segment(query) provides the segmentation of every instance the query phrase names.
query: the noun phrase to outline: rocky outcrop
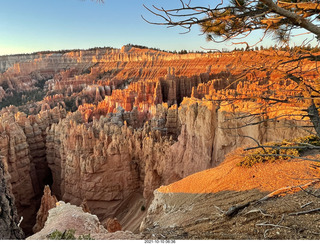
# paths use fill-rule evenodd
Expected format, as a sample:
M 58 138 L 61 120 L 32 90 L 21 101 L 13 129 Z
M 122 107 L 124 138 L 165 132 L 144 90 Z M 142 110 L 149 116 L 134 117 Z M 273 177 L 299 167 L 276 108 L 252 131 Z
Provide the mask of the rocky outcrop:
M 126 232 L 109 233 L 103 226 L 100 222 L 96 215 L 91 215 L 93 214 L 83 212 L 81 208 L 74 205 L 70 205 L 69 203 L 65 203 L 60 201 L 55 208 L 49 209 L 49 215 L 44 227 L 41 231 L 27 238 L 27 240 L 46 240 L 48 237 L 48 235 L 57 230 L 63 233 L 64 231 L 69 230 L 75 230 L 75 237 L 78 238 L 79 236 L 88 235 L 92 238 L 96 240 L 121 239 L 140 239 L 139 235 L 135 235 L 131 232 L 126 231 Z
M 30 208 L 33 202 L 33 199 L 35 196 L 31 174 L 30 175 L 31 170 L 29 145 L 28 145 L 26 136 L 22 128 L 16 123 L 13 115 L 9 113 L 4 113 L 6 114 L 2 114 L 1 121 L 1 129 L 0 127 L 1 135 L 1 155 L 11 177 L 10 181 L 12 185 L 12 191 L 16 201 L 16 206 L 18 210 L 19 215 L 24 217 L 24 221 L 22 223 L 22 228 L 24 228 L 25 224 L 30 225 Z
M 1 73 L 5 72 L 8 68 L 12 67 L 15 63 L 24 62 L 35 59 L 39 57 L 39 55 L 35 54 L 29 54 L 25 55 L 10 55 L 0 56 L 0 73 Z
M 124 52 L 118 49 L 104 48 L 90 50 L 46 53 L 41 53 L 29 55 L 4 56 L 0 57 L 0 85 L 4 91 L 8 90 L 3 96 L 11 96 L 10 91 L 22 92 L 35 90 L 38 87 L 42 86 L 41 82 L 47 80 L 45 87 L 49 92 L 64 94 L 64 96 L 69 96 L 75 93 L 83 93 L 76 96 L 84 98 L 86 94 L 89 95 L 87 102 L 96 102 L 104 98 L 104 94 L 110 94 L 111 90 L 124 87 L 131 82 L 142 80 L 155 80 L 166 75 L 168 66 L 175 68 L 178 75 L 194 75 L 206 72 L 201 65 L 193 65 L 203 59 L 211 59 L 215 56 L 206 54 L 196 54 L 178 55 L 170 53 L 147 49 L 131 48 Z M 100 91 L 97 93 L 97 86 Z
M 231 131 L 225 128 L 245 125 L 247 120 L 235 121 L 227 119 L 230 114 L 226 111 L 220 111 L 216 103 L 210 100 L 191 98 L 185 98 L 179 108 L 175 105 L 168 108 L 168 104 L 159 104 L 152 108 L 154 116 L 152 120 L 144 125 L 143 129 L 135 129 L 131 127 L 130 115 L 120 109 L 118 113 L 106 117 L 102 116 L 91 123 L 84 123 L 80 112 L 69 115 L 57 124 L 53 124 L 47 131 L 47 161 L 53 175 L 53 191 L 62 199 L 78 205 L 85 199 L 91 212 L 98 215 L 102 219 L 116 216 L 117 208 L 134 193 L 142 193 L 148 204 L 153 196 L 153 191 L 161 185 L 168 184 L 181 179 L 189 175 L 218 165 L 231 150 L 242 145 L 253 143 L 250 139 L 242 137 L 248 135 L 268 142 L 271 138 L 259 124 L 250 128 L 246 127 Z M 305 135 L 304 131 L 293 125 L 290 129 L 277 131 L 277 139 L 290 138 Z M 267 127 L 276 131 L 276 125 L 270 122 Z M 173 135 L 179 135 L 176 141 L 172 139 Z
M 44 193 L 41 199 L 41 203 L 40 208 L 37 213 L 36 219 L 36 223 L 34 227 L 33 228 L 33 232 L 36 233 L 40 231 L 43 228 L 46 221 L 48 217 L 49 211 L 51 209 L 55 207 L 56 207 L 57 199 L 54 195 L 51 195 L 51 192 L 49 186 L 45 186 L 44 191 Z
M 104 226 L 108 231 L 108 232 L 112 233 L 117 231 L 121 231 L 122 228 L 120 224 L 117 219 L 118 218 L 109 218 L 105 221 Z
M 11 185 L 9 180 L 10 176 L 7 171 L 7 166 L 0 158 L 0 240 L 17 239 L 24 239 L 24 234 L 22 230 L 19 226 L 19 218 L 17 212 L 13 195 L 11 191 Z
M 149 81 L 156 82 L 160 80 L 162 91 L 162 101 L 172 104 L 181 102 L 184 96 L 191 96 L 192 88 L 214 79 L 214 89 L 218 90 L 226 88 L 237 88 L 236 77 L 249 67 L 272 67 L 280 58 L 289 59 L 286 55 L 281 56 L 281 51 L 274 55 L 273 51 L 217 53 L 201 53 L 177 54 L 144 48 L 138 48 L 130 46 L 122 49 L 100 48 L 89 50 L 84 50 L 44 53 L 30 55 L 0 56 L 0 70 L 5 73 L 0 74 L 0 85 L 5 92 L 5 96 L 11 96 L 12 91 L 20 92 L 33 90 L 43 86 L 48 91 L 50 95 L 61 94 L 82 100 L 85 99 L 87 103 L 98 103 L 105 95 L 109 96 L 113 90 L 126 88 L 129 84 L 141 81 Z M 270 72 L 252 69 L 243 76 L 243 80 L 265 82 L 269 79 L 279 79 L 281 73 L 275 71 L 271 74 Z M 317 75 L 312 62 L 304 61 L 305 68 L 311 71 L 305 77 L 313 78 Z
M 27 117 L 24 113 L 17 113 L 15 116 L 16 121 L 23 130 L 26 136 L 26 141 L 29 146 L 30 156 L 30 163 L 32 168 L 31 172 L 33 183 L 33 187 L 36 195 L 41 195 L 42 190 L 44 186 L 48 184 L 52 185 L 52 178 L 48 166 L 46 159 L 46 130 L 50 125 L 54 123 L 58 123 L 60 119 L 64 118 L 66 116 L 66 112 L 63 108 L 56 107 L 51 110 L 42 111 L 38 114 L 34 116 L 32 115 Z
M 19 213 L 26 217 L 31 207 L 35 208 L 34 199 L 40 199 L 44 185 L 48 184 L 57 198 L 77 205 L 87 202 L 81 206 L 103 220 L 120 216 L 119 221 L 123 227 L 128 224 L 121 222 L 125 218 L 119 208 L 136 194 L 144 197 L 146 207 L 153 198 L 153 191 L 161 185 L 176 181 L 196 172 L 219 165 L 227 153 L 240 146 L 253 144 L 252 137 L 260 142 L 287 139 L 307 134 L 297 126 L 306 121 L 294 121 L 292 116 L 275 123 L 268 118 L 282 116 L 283 111 L 296 116 L 295 111 L 307 104 L 295 100 L 290 107 L 264 102 L 263 97 L 274 99 L 272 91 L 286 90 L 283 94 L 277 93 L 276 100 L 286 96 L 302 95 L 301 91 L 276 71 L 272 73 L 253 69 L 243 74 L 250 66 L 260 64 L 265 67 L 279 61 L 278 56 L 270 59 L 270 54 L 261 52 L 225 53 L 196 53 L 181 55 L 149 49 L 126 46 L 120 50 L 107 48 L 82 51 L 43 53 L 25 62 L 15 63 L 0 75 L 0 99 L 10 95 L 44 89 L 45 97 L 42 101 L 28 103 L 22 106 L 3 109 L 0 121 L 0 152 L 7 164 Z M 248 113 L 258 114 L 259 110 L 270 117 L 248 116 Z M 305 77 L 313 77 L 316 72 L 310 71 Z M 289 128 L 284 129 L 280 127 L 289 124 Z M 28 98 L 23 94 L 23 100 Z
M 10 181 L 12 185 L 13 193 L 16 200 L 16 205 L 19 215 L 23 217 L 25 221 L 20 224 L 27 233 L 31 232 L 32 227 L 35 223 L 35 215 L 40 202 L 41 195 L 44 185 L 48 184 L 52 184 L 52 177 L 46 161 L 46 152 L 45 148 L 46 128 L 53 123 L 55 123 L 65 116 L 65 110 L 57 108 L 42 112 L 35 116 L 28 117 L 24 114 L 19 112 L 15 114 L 9 111 L 1 114 L 0 123 L 0 134 L 1 138 L 0 147 L 0 153 L 11 177 Z
M 81 118 L 79 112 L 63 120 L 58 124 L 53 124 L 47 132 L 47 160 L 53 174 L 53 192 L 66 201 L 70 201 L 75 204 L 80 204 L 85 198 L 91 211 L 100 217 L 104 218 L 113 216 L 117 208 L 116 202 L 119 204 L 135 192 L 145 192 L 145 186 L 153 183 L 150 181 L 144 181 L 144 175 L 147 171 L 144 170 L 144 165 L 148 158 L 141 160 L 148 156 L 149 149 L 159 153 L 164 148 L 170 144 L 170 141 L 162 140 L 160 132 L 152 131 L 147 127 L 142 131 L 134 131 L 125 125 L 120 127 L 112 122 L 113 118 L 102 117 L 98 120 L 94 120 L 92 125 L 80 124 Z

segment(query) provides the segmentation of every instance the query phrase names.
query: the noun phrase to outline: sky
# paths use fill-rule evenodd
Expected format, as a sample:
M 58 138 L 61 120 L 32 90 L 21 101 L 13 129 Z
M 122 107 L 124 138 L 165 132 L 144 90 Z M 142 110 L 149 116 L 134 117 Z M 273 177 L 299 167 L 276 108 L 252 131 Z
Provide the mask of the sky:
M 170 51 L 179 51 L 184 49 L 190 51 L 197 51 L 207 49 L 220 49 L 224 48 L 232 50 L 235 46 L 228 43 L 219 45 L 212 42 L 207 42 L 204 35 L 201 35 L 199 26 L 194 27 L 190 33 L 184 34 L 179 34 L 185 30 L 178 28 L 168 28 L 164 26 L 152 25 L 144 21 L 141 16 L 142 15 L 149 20 L 154 21 L 159 20 L 143 7 L 144 4 L 151 8 L 154 3 L 156 6 L 170 8 L 179 6 L 180 0 L 125 0 L 117 1 L 105 0 L 104 4 L 89 0 L 0 0 L 0 55 L 25 53 L 29 53 L 38 51 L 74 49 L 86 49 L 94 47 L 102 47 L 107 46 L 116 48 L 120 48 L 124 45 L 129 43 L 162 49 Z M 194 0 L 194 3 L 201 3 L 201 5 L 215 4 L 220 0 Z M 265 45 L 272 45 L 272 42 L 266 40 Z M 257 38 L 256 35 L 250 38 Z

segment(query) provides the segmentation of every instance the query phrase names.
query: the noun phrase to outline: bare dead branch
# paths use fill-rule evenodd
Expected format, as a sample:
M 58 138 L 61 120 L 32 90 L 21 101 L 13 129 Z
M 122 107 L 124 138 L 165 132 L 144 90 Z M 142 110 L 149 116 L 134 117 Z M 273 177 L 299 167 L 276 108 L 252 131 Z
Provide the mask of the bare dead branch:
M 277 197 L 281 195 L 286 194 L 289 192 L 296 191 L 300 191 L 298 190 L 304 189 L 317 183 L 320 182 L 320 179 L 316 179 L 303 185 L 295 186 L 290 186 L 281 188 L 270 193 L 264 197 L 257 201 L 257 203 L 261 203 L 262 202 L 271 199 L 269 198 Z
M 313 194 L 313 193 L 302 188 L 299 188 L 308 194 L 309 195 L 311 195 L 317 198 L 320 198 L 320 196 Z
M 295 216 L 299 215 L 312 213 L 320 211 L 320 208 L 315 208 L 317 209 L 313 209 L 299 212 L 291 213 L 288 214 L 288 216 Z
M 276 227 L 283 228 L 292 229 L 289 227 L 275 224 L 263 223 L 257 223 L 256 226 L 265 226 Z
M 267 148 L 280 149 L 278 150 L 285 149 L 320 149 L 320 147 L 318 146 L 311 145 L 301 146 L 274 146 L 264 145 L 260 145 L 256 147 L 249 147 L 244 149 L 244 151 L 245 151 L 261 148 Z M 273 155 L 272 153 L 271 157 Z M 299 144 L 298 142 L 297 144 Z
M 266 214 L 263 210 L 259 209 L 254 209 L 252 210 L 251 210 L 244 214 L 245 215 L 247 215 L 253 213 L 261 213 L 263 216 L 268 217 L 272 217 L 273 219 L 274 215 L 268 214 Z
M 238 212 L 244 208 L 249 206 L 252 201 L 245 203 L 240 205 L 232 206 L 223 214 L 228 217 L 232 217 L 236 215 Z
M 310 202 L 309 202 L 301 206 L 301 208 L 303 208 L 307 206 L 308 206 L 314 202 L 312 201 Z

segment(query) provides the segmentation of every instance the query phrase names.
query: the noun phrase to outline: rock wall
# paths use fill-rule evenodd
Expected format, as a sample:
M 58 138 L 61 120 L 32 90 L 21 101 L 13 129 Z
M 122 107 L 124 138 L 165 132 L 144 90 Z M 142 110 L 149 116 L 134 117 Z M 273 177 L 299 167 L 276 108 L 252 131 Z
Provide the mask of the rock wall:
M 19 226 L 19 219 L 16 208 L 15 204 L 15 200 L 12 194 L 11 189 L 11 185 L 9 180 L 10 176 L 7 171 L 7 167 L 1 159 L 0 162 L 0 207 L 1 211 L 0 220 L 0 240 L 17 239 L 24 239 L 24 234 L 22 230 Z
M 38 55 L 34 54 L 36 55 L 29 54 L 31 55 L 10 55 L 0 56 L 0 73 L 1 73 L 5 72 L 8 68 L 12 67 L 15 63 L 24 62 L 32 60 L 38 58 Z
M 1 115 L 1 155 L 5 164 L 7 165 L 9 173 L 11 177 L 10 181 L 12 185 L 13 192 L 16 202 L 16 206 L 18 210 L 19 215 L 24 217 L 24 221 L 22 223 L 22 228 L 25 228 L 24 224 L 29 225 L 30 217 L 30 207 L 32 208 L 33 199 L 35 196 L 35 192 L 33 186 L 32 177 L 30 173 L 31 169 L 29 146 L 27 142 L 27 138 L 23 130 L 16 122 L 13 114 L 7 113 Z
M 68 116 L 58 124 L 54 124 L 47 131 L 47 160 L 53 174 L 53 191 L 58 197 L 66 201 L 70 201 L 75 204 L 80 204 L 85 198 L 91 211 L 101 217 L 112 217 L 120 203 L 130 197 L 132 193 L 144 193 L 147 197 L 151 197 L 148 190 L 153 183 L 152 173 L 145 169 L 145 165 L 151 160 L 156 160 L 153 157 L 155 153 L 160 154 L 171 142 L 162 138 L 160 131 L 152 131 L 148 125 L 142 130 L 135 131 L 125 125 L 121 127 L 119 125 L 112 123 L 114 118 L 101 117 L 90 125 L 81 123 L 81 117 L 79 113 Z M 150 150 L 154 153 L 149 154 Z
M 48 215 L 49 210 L 55 207 L 56 207 L 57 199 L 54 195 L 51 195 L 51 192 L 49 186 L 45 186 L 41 200 L 41 204 L 39 209 L 37 213 L 36 219 L 36 223 L 34 227 L 33 228 L 33 232 L 36 233 L 40 231 L 44 226 L 46 221 L 47 221 Z
M 57 203 L 57 207 L 51 209 L 49 212 L 48 218 L 43 229 L 39 232 L 27 238 L 27 240 L 48 240 L 48 235 L 57 230 L 62 233 L 67 230 L 73 230 L 76 232 L 74 234 L 75 238 L 79 238 L 79 236 L 86 236 L 90 235 L 93 240 L 134 240 L 140 239 L 141 237 L 132 233 L 128 231 L 119 231 L 115 233 L 109 233 L 103 226 L 97 217 L 97 216 L 92 214 L 83 212 L 82 208 L 61 201 Z
M 35 222 L 34 216 L 39 206 L 41 195 L 45 184 L 52 184 L 52 177 L 46 161 L 46 130 L 52 123 L 56 123 L 65 116 L 66 111 L 57 107 L 50 111 L 42 112 L 35 116 L 28 117 L 24 114 L 19 112 L 15 114 L 9 111 L 2 113 L 0 120 L 0 135 L 1 139 L 0 146 L 0 154 L 3 158 L 4 163 L 7 165 L 14 196 L 16 200 L 16 205 L 19 215 L 24 217 L 21 227 L 29 234 Z
M 290 121 L 290 117 L 279 122 L 274 122 L 257 117 L 247 116 L 248 112 L 255 113 L 263 111 L 274 117 L 281 116 L 282 111 L 290 113 L 306 105 L 298 101 L 291 103 L 292 108 L 265 103 L 260 97 L 274 98 L 270 91 L 281 91 L 283 87 L 289 88 L 276 99 L 286 96 L 301 95 L 301 90 L 296 90 L 295 86 L 277 72 L 272 74 L 265 71 L 252 70 L 235 79 L 237 75 L 242 74 L 247 68 L 260 62 L 262 66 L 271 65 L 278 61 L 278 55 L 271 59 L 269 53 L 257 52 L 229 53 L 225 54 L 203 53 L 181 55 L 153 50 L 126 46 L 120 50 L 107 48 L 82 51 L 47 53 L 40 53 L 25 62 L 14 63 L 0 75 L 0 100 L 17 93 L 43 88 L 47 95 L 43 100 L 30 102 L 18 108 L 7 108 L 2 111 L 0 119 L 0 153 L 8 167 L 19 214 L 27 218 L 40 204 L 40 198 L 44 184 L 52 185 L 52 191 L 58 198 L 79 205 L 85 199 L 90 210 L 102 219 L 117 217 L 121 206 L 130 200 L 133 194 L 142 195 L 148 205 L 156 188 L 163 184 L 168 184 L 194 173 L 218 165 L 227 153 L 240 146 L 255 143 L 250 137 L 263 142 L 306 135 L 297 126 L 301 123 Z M 315 73 L 309 72 L 307 78 L 313 77 Z M 28 221 L 28 228 L 33 226 L 32 220 Z M 249 128 L 246 123 L 254 123 Z M 75 112 L 71 112 L 67 115 L 66 110 Z
M 85 198 L 91 211 L 103 220 L 110 217 L 116 217 L 117 209 L 124 202 L 134 193 L 142 193 L 148 205 L 153 196 L 153 191 L 161 185 L 166 185 L 192 174 L 218 165 L 224 159 L 225 155 L 238 147 L 246 145 L 253 145 L 254 141 L 247 137 L 257 138 L 262 142 L 286 139 L 307 135 L 305 131 L 292 122 L 291 126 L 287 128 L 282 127 L 289 121 L 259 123 L 255 126 L 243 127 L 247 122 L 258 122 L 247 119 L 237 120 L 229 120 L 230 112 L 220 110 L 215 102 L 202 99 L 190 98 L 185 98 L 178 109 L 177 104 L 168 108 L 168 104 L 159 104 L 155 107 L 154 118 L 145 124 L 143 128 L 133 129 L 130 120 L 125 121 L 125 117 L 130 118 L 129 114 L 125 115 L 120 111 L 112 116 L 102 116 L 91 123 L 84 123 L 80 112 L 69 115 L 57 124 L 53 124 L 47 131 L 47 161 L 53 174 L 53 192 L 61 199 L 79 205 Z M 178 135 L 177 139 L 173 140 L 171 135 Z

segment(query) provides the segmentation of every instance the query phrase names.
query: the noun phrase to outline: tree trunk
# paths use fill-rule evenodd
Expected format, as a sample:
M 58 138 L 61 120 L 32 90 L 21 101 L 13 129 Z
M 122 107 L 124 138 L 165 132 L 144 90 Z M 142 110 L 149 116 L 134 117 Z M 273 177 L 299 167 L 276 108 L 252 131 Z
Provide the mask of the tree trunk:
M 310 119 L 313 125 L 318 137 L 320 137 L 320 119 L 318 110 L 313 101 L 311 101 L 311 105 L 309 106 L 307 110 L 308 116 Z
M 289 19 L 292 23 L 305 29 L 310 31 L 310 32 L 314 34 L 318 37 L 320 37 L 320 27 L 314 24 L 306 18 L 304 18 L 301 16 L 284 8 L 282 8 L 276 4 L 273 0 L 259 0 L 265 4 L 274 12 Z

